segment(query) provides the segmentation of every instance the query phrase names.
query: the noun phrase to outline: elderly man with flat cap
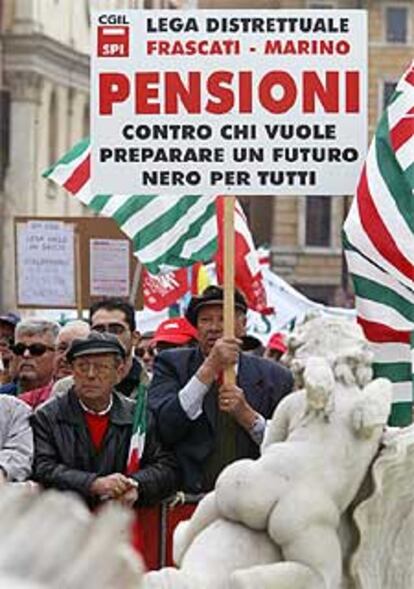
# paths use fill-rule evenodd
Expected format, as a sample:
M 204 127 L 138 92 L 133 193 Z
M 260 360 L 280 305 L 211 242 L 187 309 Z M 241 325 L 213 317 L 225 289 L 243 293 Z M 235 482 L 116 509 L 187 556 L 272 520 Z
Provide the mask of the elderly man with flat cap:
M 86 338 L 74 340 L 66 356 L 73 369 L 74 386 L 66 393 L 52 399 L 37 409 L 32 420 L 35 444 L 34 469 L 34 479 L 45 487 L 74 491 L 81 495 L 92 508 L 104 500 L 113 499 L 130 506 L 137 504 L 153 504 L 175 491 L 178 483 L 178 467 L 174 455 L 163 448 L 156 436 L 151 415 L 147 411 L 142 419 L 147 420 L 145 443 L 138 470 L 126 473 L 135 412 L 136 402 L 115 391 L 114 387 L 122 376 L 125 350 L 114 334 L 91 332 Z
M 223 291 L 221 287 L 209 286 L 201 296 L 191 298 L 185 317 L 197 328 L 199 345 L 194 348 L 162 351 L 156 358 L 153 378 L 149 391 L 149 403 L 156 416 L 158 429 L 163 443 L 174 450 L 182 469 L 184 481 L 184 491 L 197 494 L 210 491 L 214 486 L 217 476 L 226 465 L 239 458 L 258 458 L 267 420 L 271 417 L 278 402 L 292 389 L 293 379 L 289 370 L 277 364 L 241 352 L 241 339 L 245 334 L 247 305 L 242 295 L 235 291 L 235 338 L 223 338 Z M 222 385 L 223 370 L 230 365 L 235 365 L 238 380 L 235 385 Z

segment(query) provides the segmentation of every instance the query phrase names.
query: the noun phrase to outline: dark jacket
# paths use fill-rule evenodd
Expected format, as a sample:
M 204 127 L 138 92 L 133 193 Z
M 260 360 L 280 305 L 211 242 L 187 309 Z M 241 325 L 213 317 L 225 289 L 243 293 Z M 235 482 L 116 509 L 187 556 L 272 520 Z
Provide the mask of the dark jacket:
M 100 451 L 96 451 L 91 441 L 83 413 L 73 388 L 65 394 L 52 399 L 37 409 L 32 418 L 35 445 L 34 468 L 34 479 L 45 487 L 51 487 L 63 490 L 72 490 L 83 496 L 92 508 L 98 502 L 89 492 L 90 485 L 97 477 L 117 473 L 125 473 L 133 424 L 135 402 L 116 392 L 113 396 L 113 405 L 109 415 L 110 423 Z M 132 476 L 139 484 L 139 497 L 138 504 L 152 504 L 173 493 L 179 484 L 177 461 L 172 453 L 163 449 L 156 436 L 153 418 L 149 412 L 147 432 L 140 470 Z
M 148 392 L 149 404 L 154 413 L 163 443 L 174 450 L 181 466 L 184 482 L 184 491 L 198 493 L 206 490 L 203 486 L 203 465 L 214 448 L 217 407 L 211 394 L 207 393 L 204 399 L 203 412 L 196 420 L 190 420 L 182 408 L 177 394 L 196 372 L 203 361 L 203 357 L 198 347 L 178 350 L 167 350 L 156 356 L 153 379 Z M 237 383 L 243 390 L 246 398 L 251 407 L 267 419 L 271 417 L 277 404 L 293 388 L 293 377 L 289 370 L 274 362 L 242 353 L 238 368 Z M 236 443 L 237 458 L 258 458 L 259 448 L 246 431 L 237 424 Z

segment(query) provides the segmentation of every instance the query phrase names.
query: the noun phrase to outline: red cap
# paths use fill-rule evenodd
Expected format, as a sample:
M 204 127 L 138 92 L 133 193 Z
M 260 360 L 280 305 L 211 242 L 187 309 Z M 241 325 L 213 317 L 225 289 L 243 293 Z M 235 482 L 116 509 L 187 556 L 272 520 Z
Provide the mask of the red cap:
M 197 330 L 183 317 L 177 317 L 168 319 L 159 324 L 158 328 L 156 330 L 153 338 L 150 344 L 155 344 L 160 342 L 164 342 L 176 344 L 184 344 L 188 343 L 193 339 L 197 339 Z
M 287 347 L 284 340 L 284 336 L 279 332 L 272 334 L 267 344 L 267 348 L 272 350 L 276 350 L 281 352 L 284 353 L 287 351 Z

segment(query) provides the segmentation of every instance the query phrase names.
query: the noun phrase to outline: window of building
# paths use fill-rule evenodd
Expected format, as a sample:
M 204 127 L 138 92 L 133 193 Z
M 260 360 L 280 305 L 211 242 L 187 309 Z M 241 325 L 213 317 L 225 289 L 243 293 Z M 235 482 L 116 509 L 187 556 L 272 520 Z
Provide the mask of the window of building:
M 306 214 L 305 237 L 305 245 L 313 247 L 330 247 L 331 243 L 331 208 L 332 204 L 331 197 L 321 196 L 306 196 Z
M 389 43 L 396 43 L 405 44 L 408 40 L 408 7 L 400 5 L 401 6 L 386 6 L 385 11 L 386 41 Z
M 243 196 L 238 198 L 242 206 L 256 246 L 270 245 L 272 241 L 273 204 L 273 197 L 265 196 Z
M 381 110 L 384 110 L 385 108 L 389 103 L 392 96 L 393 95 L 397 85 L 397 82 L 386 81 L 385 80 L 383 84 L 382 103 L 381 107 L 382 106 Z

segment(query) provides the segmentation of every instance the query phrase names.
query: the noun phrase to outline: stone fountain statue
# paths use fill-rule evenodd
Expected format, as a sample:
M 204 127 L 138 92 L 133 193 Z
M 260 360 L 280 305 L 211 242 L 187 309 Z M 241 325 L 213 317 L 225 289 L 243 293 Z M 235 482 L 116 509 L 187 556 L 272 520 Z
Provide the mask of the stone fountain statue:
M 286 359 L 293 371 L 300 390 L 283 399 L 268 425 L 260 459 L 240 460 L 227 467 L 218 478 L 214 491 L 202 500 L 191 519 L 179 525 L 174 538 L 174 556 L 178 569 L 170 568 L 144 576 L 144 589 L 395 589 L 414 589 L 414 560 L 410 553 L 407 565 L 391 566 L 382 550 L 384 545 L 391 551 L 398 545 L 401 559 L 410 550 L 414 539 L 414 493 L 412 489 L 414 432 L 412 428 L 384 433 L 392 399 L 392 384 L 384 378 L 372 380 L 372 355 L 358 325 L 351 320 L 316 317 L 299 326 L 290 338 Z M 365 478 L 368 488 L 363 499 L 355 499 Z

